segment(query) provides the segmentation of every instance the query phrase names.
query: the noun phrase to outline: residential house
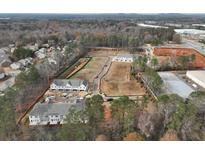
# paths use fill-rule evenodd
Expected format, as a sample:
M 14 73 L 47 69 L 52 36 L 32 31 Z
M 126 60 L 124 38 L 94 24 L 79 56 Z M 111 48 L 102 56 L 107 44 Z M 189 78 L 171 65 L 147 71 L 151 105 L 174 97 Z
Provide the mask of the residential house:
M 17 62 L 21 63 L 24 67 L 28 67 L 27 66 L 32 64 L 32 60 L 34 60 L 30 57 L 27 58 L 23 59 L 22 59 Z
M 9 87 L 12 87 L 15 83 L 15 77 L 10 77 L 10 78 L 4 81 L 0 82 L 0 92 L 5 90 Z
M 10 67 L 15 70 L 21 69 L 23 66 L 21 65 L 23 64 L 19 62 L 15 62 L 11 64 Z
M 49 65 L 50 64 L 52 64 L 57 65 L 57 61 L 56 60 L 52 58 L 48 58 Z
M 10 64 L 11 62 L 9 58 L 9 57 L 4 50 L 0 49 L 0 66 L 2 66 L 7 63 Z
M 84 80 L 76 80 L 60 79 L 55 79 L 50 86 L 50 89 L 53 90 L 64 90 L 79 91 L 87 91 L 88 89 L 88 82 Z
M 66 122 L 66 117 L 69 113 L 72 108 L 74 108 L 78 110 L 82 110 L 84 107 L 84 103 L 74 103 L 76 104 L 69 103 L 55 103 L 49 102 L 51 103 L 37 103 L 34 107 L 29 114 L 29 125 L 50 125 L 65 124 Z
M 125 55 L 118 55 L 114 57 L 113 57 L 112 61 L 121 62 L 125 62 L 132 63 L 133 61 L 133 56 L 131 54 L 127 54 Z
M 0 69 L 0 80 L 4 78 L 5 77 L 5 73 Z
M 35 45 L 28 45 L 24 47 L 27 49 L 29 49 L 33 51 L 37 51 L 39 48 L 39 47 L 37 43 L 33 44 Z
M 46 57 L 46 49 L 45 48 L 41 48 L 41 49 L 35 52 L 35 56 L 40 59 L 42 59 Z

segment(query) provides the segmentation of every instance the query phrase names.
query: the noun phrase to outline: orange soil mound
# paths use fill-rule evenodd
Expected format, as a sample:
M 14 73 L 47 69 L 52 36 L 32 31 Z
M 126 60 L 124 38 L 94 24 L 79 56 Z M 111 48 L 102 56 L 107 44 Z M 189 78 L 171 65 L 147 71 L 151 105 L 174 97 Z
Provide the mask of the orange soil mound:
M 133 132 L 128 134 L 127 135 L 127 136 L 122 139 L 125 141 L 143 141 L 144 139 L 141 135 L 135 132 Z
M 154 48 L 153 54 L 157 56 L 171 56 L 169 57 L 174 56 L 172 57 L 177 56 L 187 56 L 195 54 L 193 55 L 195 55 L 195 59 L 192 64 L 194 67 L 201 68 L 205 68 L 205 56 L 201 54 L 197 51 L 193 49 L 189 48 Z
M 174 130 L 169 130 L 166 132 L 165 133 L 160 139 L 160 141 L 179 141 L 179 139 L 177 135 L 177 132 Z

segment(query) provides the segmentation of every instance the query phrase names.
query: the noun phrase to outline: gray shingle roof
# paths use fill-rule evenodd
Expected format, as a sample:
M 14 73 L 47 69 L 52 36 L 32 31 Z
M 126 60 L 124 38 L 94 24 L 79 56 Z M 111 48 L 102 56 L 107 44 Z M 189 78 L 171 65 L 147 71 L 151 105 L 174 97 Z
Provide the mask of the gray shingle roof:
M 10 61 L 9 58 L 9 57 L 4 51 L 0 49 L 0 64 L 1 64 L 6 61 Z
M 115 57 L 120 58 L 132 58 L 134 57 L 130 54 L 121 54 L 123 55 L 118 55 Z
M 50 115 L 61 115 L 66 116 L 68 114 L 71 107 L 75 107 L 75 108 L 80 110 L 84 108 L 84 103 L 80 102 L 82 103 L 70 104 L 72 103 L 37 103 L 34 107 L 29 114 L 31 116 L 40 116 L 41 118 L 46 117 Z

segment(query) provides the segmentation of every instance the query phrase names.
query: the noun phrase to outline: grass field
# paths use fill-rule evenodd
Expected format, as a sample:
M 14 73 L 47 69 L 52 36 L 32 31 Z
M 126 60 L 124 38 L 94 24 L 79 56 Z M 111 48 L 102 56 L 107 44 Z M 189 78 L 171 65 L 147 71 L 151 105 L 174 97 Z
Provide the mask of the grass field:
M 127 96 L 136 95 L 143 95 L 145 94 L 145 90 L 135 79 L 131 79 L 131 64 L 127 63 L 112 62 L 111 66 L 109 70 L 109 71 L 101 81 L 101 91 L 107 95 L 108 96 L 118 96 L 129 95 Z
M 82 79 L 86 80 L 90 82 L 93 82 L 94 79 L 101 69 L 105 64 L 107 60 L 107 58 L 103 57 L 93 57 L 87 65 L 82 69 L 71 77 L 71 79 Z

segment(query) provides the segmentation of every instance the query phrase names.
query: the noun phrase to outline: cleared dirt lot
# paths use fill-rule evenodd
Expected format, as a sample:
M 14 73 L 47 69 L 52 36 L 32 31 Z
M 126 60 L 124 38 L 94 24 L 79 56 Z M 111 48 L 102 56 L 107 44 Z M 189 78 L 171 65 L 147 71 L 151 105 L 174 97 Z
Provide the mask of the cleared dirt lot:
M 135 79 L 131 79 L 131 73 L 130 75 L 131 68 L 131 64 L 127 63 L 119 62 L 113 62 L 111 65 L 109 70 L 107 74 L 102 78 L 101 83 L 101 91 L 107 95 L 108 96 L 121 96 L 126 95 L 130 96 L 139 95 L 145 95 L 145 90 Z
M 191 66 L 193 66 L 197 68 L 205 68 L 205 56 L 204 56 L 197 51 L 193 49 L 189 48 L 155 48 L 153 52 L 154 55 L 158 57 L 159 60 L 160 58 L 160 61 L 166 61 L 166 58 L 175 57 L 184 56 L 195 55 L 195 59 L 191 64 Z
M 105 64 L 108 58 L 104 57 L 93 57 L 87 65 L 82 69 L 71 77 L 71 79 L 79 79 L 86 80 L 90 82 L 93 82 L 94 79 L 99 72 Z

